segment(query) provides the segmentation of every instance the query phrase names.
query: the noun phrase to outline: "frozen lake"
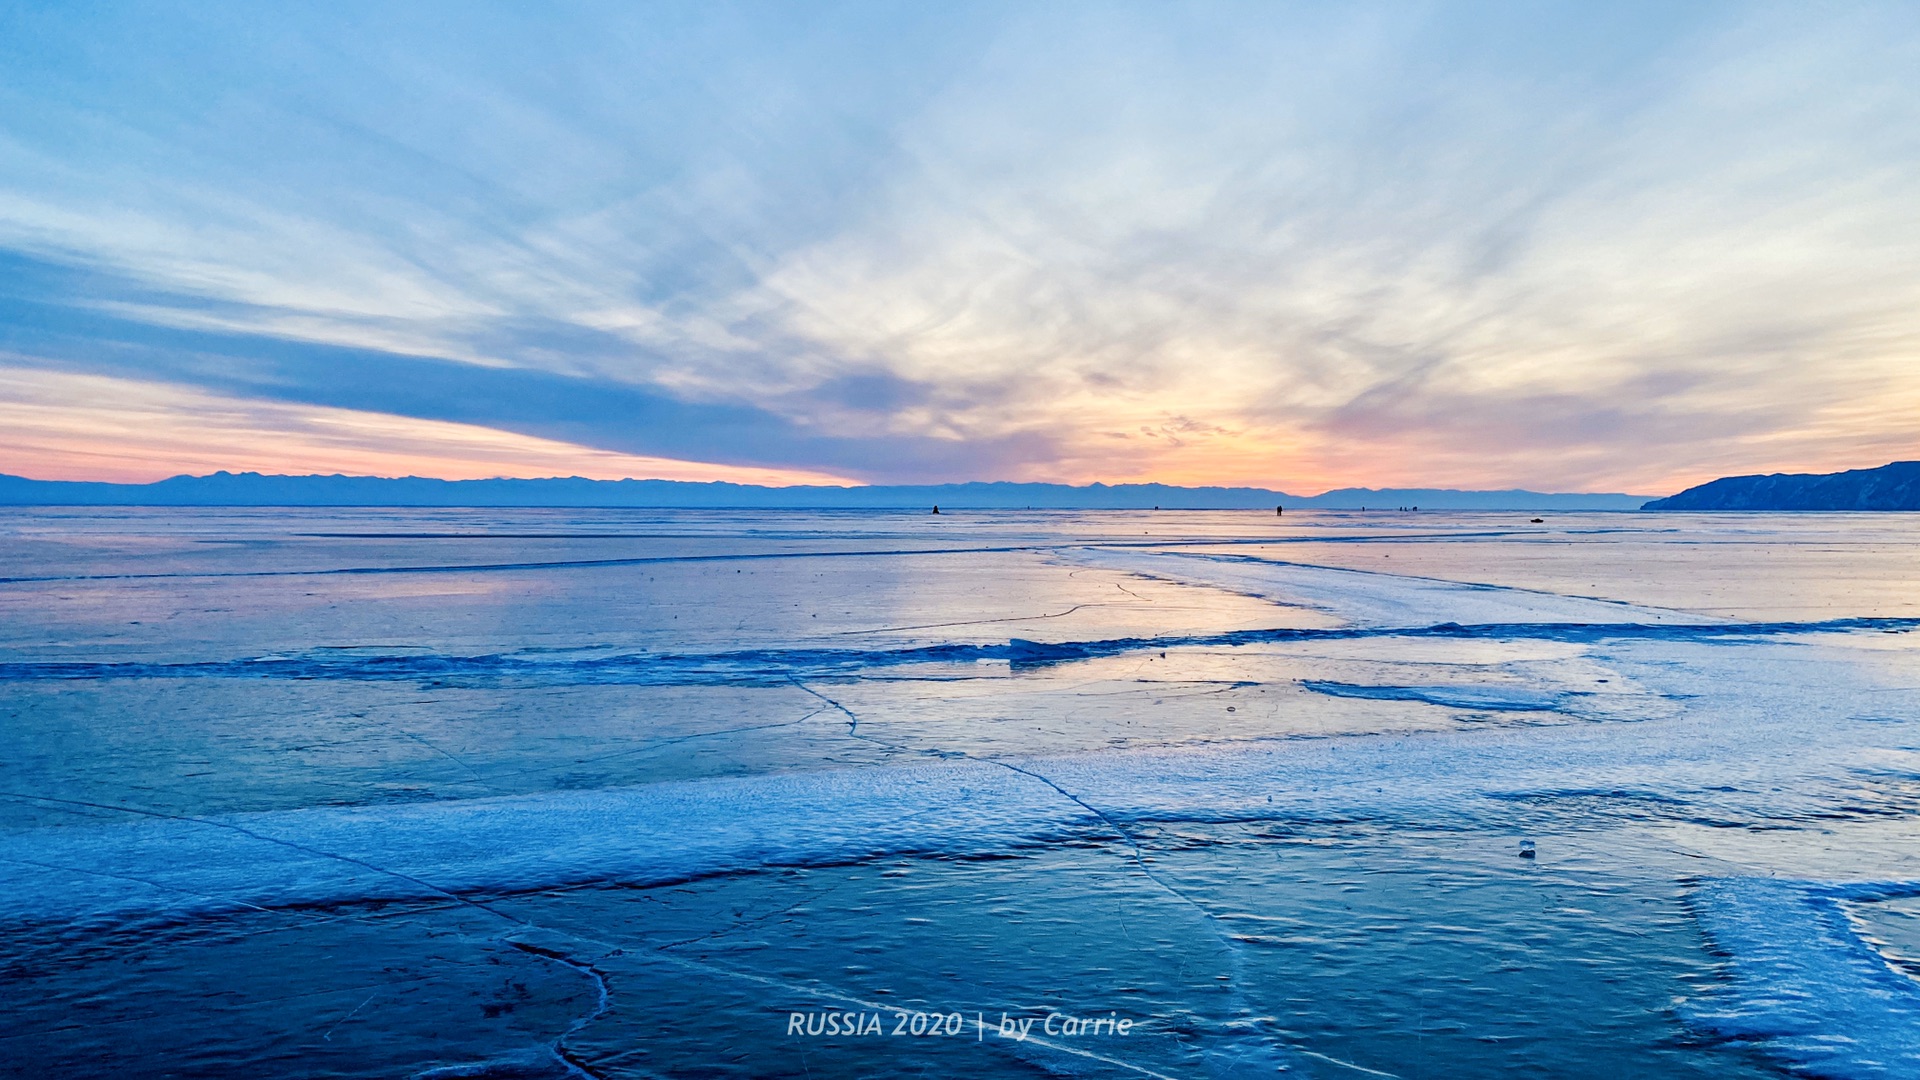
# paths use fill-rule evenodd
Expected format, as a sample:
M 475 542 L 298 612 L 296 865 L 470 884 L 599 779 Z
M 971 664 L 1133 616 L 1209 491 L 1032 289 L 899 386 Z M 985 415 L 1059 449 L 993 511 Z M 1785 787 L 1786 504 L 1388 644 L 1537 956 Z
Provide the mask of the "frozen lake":
M 0 1073 L 44 1076 L 700 1076 L 1917 1077 L 1920 1066 L 1920 516 L 1406 513 L 813 513 L 596 510 L 9 510 L 0 536 Z

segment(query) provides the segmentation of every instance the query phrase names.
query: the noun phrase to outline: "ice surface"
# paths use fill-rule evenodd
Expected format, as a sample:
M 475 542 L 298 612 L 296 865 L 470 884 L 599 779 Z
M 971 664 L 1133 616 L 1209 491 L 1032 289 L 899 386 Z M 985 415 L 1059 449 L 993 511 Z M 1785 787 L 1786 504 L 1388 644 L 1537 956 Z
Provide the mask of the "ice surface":
M 1699 883 L 1695 893 L 1701 922 L 1716 947 L 1728 954 L 1732 983 L 1711 1007 L 1696 1014 L 1700 1023 L 1730 1038 L 1763 1040 L 1768 1048 L 1809 1073 L 1842 1078 L 1890 1078 L 1920 1075 L 1920 984 L 1864 941 L 1849 920 L 1848 907 L 1920 895 L 1920 882 L 1833 882 L 1720 877 Z
M 1920 894 L 1920 674 L 1911 606 L 1889 595 L 1890 549 L 1920 566 L 1920 529 L 1878 519 L 1855 564 L 1826 520 L 1570 515 L 1542 531 L 1483 515 L 1014 514 L 953 516 L 482 511 L 92 512 L 24 513 L 1 525 L 0 975 L 17 1006 L 0 1025 L 0 1062 L 46 1075 L 853 1075 L 1273 1075 L 1617 1076 L 1914 1075 L 1915 987 L 1882 915 Z M 1075 1009 L 1136 1019 L 1129 1043 L 809 1041 L 784 1035 L 790 1010 L 904 1008 L 1038 1017 Z M 1630 547 L 1643 575 L 1601 599 L 1585 571 Z M 1793 588 L 1793 603 L 1770 603 L 1763 574 L 1735 574 L 1740 551 Z
M 1673 718 L 1656 737 L 1643 726 L 1592 725 L 1579 729 L 1409 735 L 1393 739 L 1282 741 L 1238 746 L 949 761 L 878 769 L 827 770 L 490 799 L 476 798 L 380 807 L 321 807 L 254 815 L 157 818 L 99 826 L 69 825 L 0 835 L 0 858 L 43 868 L 0 896 L 0 916 L 12 922 L 79 922 L 91 927 L 121 915 L 174 915 L 222 905 L 327 905 L 395 897 L 498 894 L 598 881 L 655 884 L 762 866 L 825 864 L 881 855 L 1007 853 L 1090 829 L 1107 832 L 1146 821 L 1309 820 L 1329 815 L 1399 824 L 1484 825 L 1519 802 L 1547 806 L 1575 801 L 1581 818 L 1605 813 L 1685 819 L 1794 820 L 1868 812 L 1859 744 L 1795 745 L 1799 724 L 1749 713 L 1792 702 L 1795 688 L 1762 684 L 1767 655 L 1698 645 L 1688 654 L 1667 646 L 1660 654 L 1695 667 L 1690 676 L 1745 682 L 1747 699 Z M 1338 687 L 1339 695 L 1421 701 L 1467 709 L 1552 709 L 1560 698 L 1532 688 Z M 1758 787 L 1790 776 L 1792 795 L 1757 798 Z

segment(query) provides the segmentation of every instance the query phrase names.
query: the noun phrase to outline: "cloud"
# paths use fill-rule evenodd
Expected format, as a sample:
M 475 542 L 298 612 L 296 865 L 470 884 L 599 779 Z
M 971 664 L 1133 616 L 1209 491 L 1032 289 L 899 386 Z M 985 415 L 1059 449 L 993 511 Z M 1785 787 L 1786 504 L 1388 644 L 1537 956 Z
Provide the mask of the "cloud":
M 239 306 L 156 292 L 109 274 L 0 255 L 0 345 L 17 365 L 200 387 L 225 397 L 307 405 L 472 425 L 627 454 L 787 471 L 813 469 L 856 478 L 876 473 L 939 478 L 1007 467 L 1016 461 L 1048 456 L 1034 437 L 972 441 L 860 431 L 836 435 L 748 404 L 690 401 L 648 386 L 524 367 L 490 365 L 226 329 L 251 322 L 252 313 Z M 127 317 L 128 308 L 137 314 L 166 311 L 166 319 Z M 75 307 L 65 299 L 77 293 L 91 300 Z
M 7 347 L 37 366 L 196 386 L 218 395 L 468 424 L 621 452 L 900 481 L 983 478 L 1247 483 L 1666 488 L 1723 471 L 1869 464 L 1913 453 L 1919 397 L 1920 19 L 1909 6 L 1610 5 L 1605 8 L 1046 5 L 1042 7 L 523 9 L 507 6 L 317 14 L 18 15 L 0 73 L 0 246 L 12 253 Z
M 228 470 L 286 474 L 427 475 L 451 479 L 575 476 L 603 479 L 637 478 L 775 485 L 849 483 L 842 477 L 800 469 L 761 469 L 621 454 L 477 426 L 344 409 L 241 399 L 152 382 L 0 366 L 0 457 L 14 473 L 41 479 L 82 479 L 147 482 L 178 474 Z

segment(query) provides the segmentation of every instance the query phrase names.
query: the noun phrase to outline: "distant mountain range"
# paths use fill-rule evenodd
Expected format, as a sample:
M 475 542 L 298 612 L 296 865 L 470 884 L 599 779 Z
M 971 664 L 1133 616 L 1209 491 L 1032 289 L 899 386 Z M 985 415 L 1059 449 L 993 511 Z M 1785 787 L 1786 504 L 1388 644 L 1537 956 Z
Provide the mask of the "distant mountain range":
M 1647 497 L 1622 494 L 1555 494 L 1526 491 L 1465 491 L 1438 489 L 1339 489 L 1308 498 L 1259 488 L 1181 487 L 1157 484 L 1069 485 L 1000 482 L 939 485 L 841 487 L 814 486 L 779 487 L 652 480 L 531 479 L 447 480 L 417 477 L 289 476 L 221 472 L 206 476 L 179 476 L 147 484 L 31 480 L 0 474 L 0 505 L 231 506 L 392 506 L 899 509 L 1147 509 L 1264 509 L 1269 507 L 1355 509 L 1626 510 L 1638 508 Z
M 1645 504 L 1647 510 L 1700 510 L 1900 511 L 1920 510 L 1920 461 L 1894 462 L 1881 467 L 1826 474 L 1772 474 L 1721 478 Z

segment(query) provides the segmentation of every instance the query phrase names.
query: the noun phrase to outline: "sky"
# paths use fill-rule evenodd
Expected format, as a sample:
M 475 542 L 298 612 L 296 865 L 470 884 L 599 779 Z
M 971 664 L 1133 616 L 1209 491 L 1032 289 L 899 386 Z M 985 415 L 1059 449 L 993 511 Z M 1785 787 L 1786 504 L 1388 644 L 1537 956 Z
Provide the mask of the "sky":
M 1047 3 L 187 4 L 0 1 L 0 473 L 135 482 L 216 469 L 453 477 L 578 475 L 776 483 L 904 483 L 997 480 L 1255 485 L 1303 493 L 1350 485 L 1666 493 L 1722 474 L 1866 467 L 1920 455 L 1920 4 Z

